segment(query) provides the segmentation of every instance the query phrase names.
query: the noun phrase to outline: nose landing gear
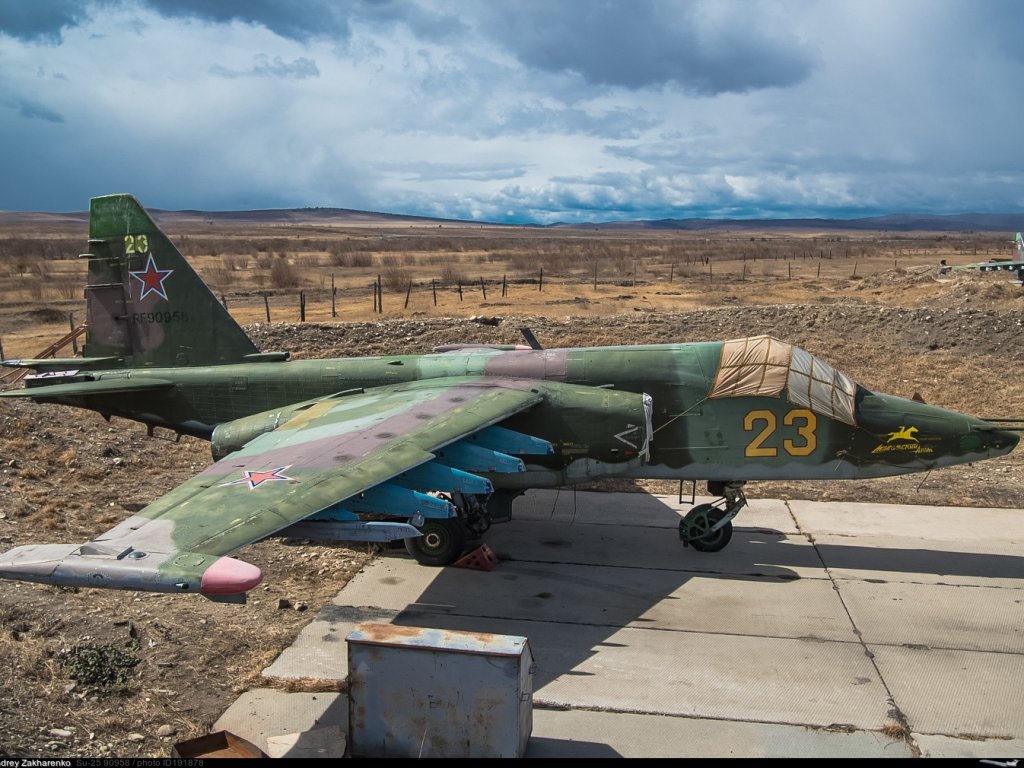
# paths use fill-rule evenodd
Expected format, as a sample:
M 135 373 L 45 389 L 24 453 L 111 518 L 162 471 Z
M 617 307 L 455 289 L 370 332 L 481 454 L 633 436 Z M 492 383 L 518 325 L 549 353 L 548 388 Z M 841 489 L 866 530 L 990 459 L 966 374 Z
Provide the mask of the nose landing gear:
M 708 481 L 709 493 L 723 497 L 710 504 L 701 504 L 693 507 L 679 523 L 679 536 L 684 545 L 703 552 L 713 552 L 720 551 L 730 542 L 732 535 L 732 520 L 747 503 L 742 490 L 744 482 L 736 482 Z

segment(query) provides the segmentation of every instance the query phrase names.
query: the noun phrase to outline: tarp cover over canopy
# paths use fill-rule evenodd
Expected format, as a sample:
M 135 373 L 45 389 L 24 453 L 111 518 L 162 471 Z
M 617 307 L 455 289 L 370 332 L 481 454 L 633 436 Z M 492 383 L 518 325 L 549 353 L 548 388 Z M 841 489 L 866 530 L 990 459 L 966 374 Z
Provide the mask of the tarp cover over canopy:
M 855 414 L 856 383 L 847 376 L 821 360 L 800 348 L 767 335 L 724 341 L 718 371 L 708 398 L 754 396 L 780 396 L 785 389 L 788 401 L 809 408 L 814 412 L 852 425 L 856 425 Z

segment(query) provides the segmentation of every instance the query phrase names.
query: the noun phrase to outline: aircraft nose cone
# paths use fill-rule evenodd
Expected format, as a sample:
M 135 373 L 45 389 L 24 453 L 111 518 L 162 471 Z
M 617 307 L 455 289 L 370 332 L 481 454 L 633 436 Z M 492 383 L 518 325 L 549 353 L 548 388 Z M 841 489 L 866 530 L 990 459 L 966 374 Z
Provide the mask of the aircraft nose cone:
M 1004 453 L 1009 453 L 1016 448 L 1020 439 L 1020 435 L 1016 432 L 1012 432 L 996 429 L 991 434 L 991 443 L 992 447 Z
M 993 455 L 1004 455 L 1013 451 L 1019 443 L 1020 436 L 1017 432 L 1000 429 L 997 425 L 979 420 L 973 427 L 972 432 L 980 436 L 982 449 L 989 452 Z

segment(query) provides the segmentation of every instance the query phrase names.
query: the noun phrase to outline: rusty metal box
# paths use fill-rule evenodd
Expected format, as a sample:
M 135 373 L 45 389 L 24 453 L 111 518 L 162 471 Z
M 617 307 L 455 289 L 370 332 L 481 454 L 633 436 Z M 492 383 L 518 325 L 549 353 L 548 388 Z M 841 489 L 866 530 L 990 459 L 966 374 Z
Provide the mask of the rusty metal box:
M 462 758 L 523 756 L 532 730 L 532 692 L 533 660 L 527 638 L 523 637 L 368 623 L 358 625 L 348 636 L 349 751 L 352 757 L 409 757 Z

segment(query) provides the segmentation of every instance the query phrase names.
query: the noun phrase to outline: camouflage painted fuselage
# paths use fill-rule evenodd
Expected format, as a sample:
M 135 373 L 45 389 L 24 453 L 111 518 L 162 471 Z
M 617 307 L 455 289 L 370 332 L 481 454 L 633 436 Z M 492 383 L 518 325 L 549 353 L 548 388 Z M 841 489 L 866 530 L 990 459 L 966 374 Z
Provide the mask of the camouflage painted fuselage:
M 267 429 L 265 419 L 256 415 L 341 392 L 453 377 L 500 377 L 580 385 L 602 393 L 650 394 L 653 405 L 649 460 L 641 460 L 627 435 L 613 434 L 614 419 L 602 419 L 602 412 L 630 406 L 623 403 L 574 403 L 571 395 L 507 419 L 503 426 L 550 441 L 556 453 L 528 460 L 526 473 L 493 475 L 497 487 L 516 488 L 563 485 L 598 476 L 726 480 L 866 478 L 906 473 L 982 459 L 1008 452 L 1016 445 L 1017 436 L 961 413 L 856 387 L 856 425 L 842 423 L 777 395 L 708 399 L 722 354 L 722 342 L 514 351 L 484 348 L 425 355 L 391 356 L 94 372 L 82 375 L 92 381 L 129 377 L 135 382 L 150 379 L 171 384 L 169 388 L 103 395 L 45 398 L 214 440 L 214 454 L 221 457 Z

